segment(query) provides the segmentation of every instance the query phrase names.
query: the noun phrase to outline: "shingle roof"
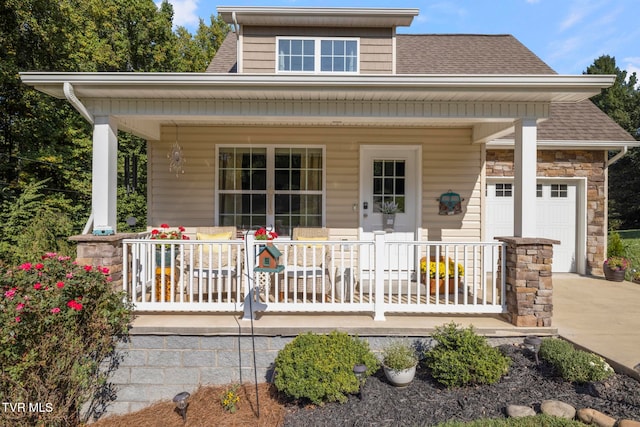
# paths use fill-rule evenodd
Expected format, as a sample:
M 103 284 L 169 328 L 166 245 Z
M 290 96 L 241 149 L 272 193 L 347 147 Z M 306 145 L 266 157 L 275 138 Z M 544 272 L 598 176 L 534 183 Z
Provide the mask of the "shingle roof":
M 234 33 L 229 32 L 227 35 L 206 70 L 209 73 L 237 73 L 237 62 L 236 58 L 237 54 L 237 39 Z
M 557 141 L 624 141 L 635 142 L 634 138 L 588 99 L 582 102 L 571 104 L 555 103 L 551 104 L 550 118 L 538 125 L 537 136 L 538 140 Z
M 515 38 L 510 35 L 478 35 L 464 34 L 442 35 L 425 34 L 427 35 L 397 35 L 397 73 L 402 74 L 557 74 L 551 68 Z

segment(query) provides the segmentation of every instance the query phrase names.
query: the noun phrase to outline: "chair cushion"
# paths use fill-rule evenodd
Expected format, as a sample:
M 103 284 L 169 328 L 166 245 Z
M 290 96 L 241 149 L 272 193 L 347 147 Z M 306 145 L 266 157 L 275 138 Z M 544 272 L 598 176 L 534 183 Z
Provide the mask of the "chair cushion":
M 232 237 L 233 232 L 229 231 L 230 232 L 224 232 L 215 234 L 211 234 L 199 232 L 196 233 L 196 239 L 199 240 L 230 240 Z

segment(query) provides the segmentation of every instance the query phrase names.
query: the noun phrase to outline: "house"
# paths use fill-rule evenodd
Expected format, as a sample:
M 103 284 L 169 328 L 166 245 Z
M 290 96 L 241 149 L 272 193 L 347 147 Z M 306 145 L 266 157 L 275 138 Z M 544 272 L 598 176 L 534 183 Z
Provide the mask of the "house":
M 67 99 L 93 126 L 92 234 L 76 236 L 80 260 L 111 266 L 115 281 L 123 286 L 140 312 L 179 313 L 238 313 L 251 285 L 257 245 L 248 229 L 273 225 L 280 236 L 275 242 L 284 264 L 263 296 L 269 312 L 315 314 L 338 313 L 344 317 L 364 312 L 381 321 L 392 312 L 422 316 L 450 314 L 505 315 L 515 327 L 551 327 L 553 289 L 551 271 L 599 275 L 607 248 L 607 167 L 638 143 L 588 100 L 616 80 L 609 75 L 559 75 L 511 35 L 398 35 L 395 28 L 410 26 L 418 9 L 257 7 L 218 7 L 218 12 L 233 28 L 205 73 L 21 73 L 22 82 L 55 97 Z M 245 239 L 212 238 L 170 241 L 169 273 L 156 277 L 153 250 L 158 241 L 116 232 L 117 136 L 120 129 L 148 140 L 148 224 L 185 225 L 194 235 L 198 227 L 235 226 Z M 230 331 L 184 329 L 182 325 L 149 331 L 138 324 L 140 339 L 132 353 L 159 354 L 144 359 L 174 362 L 178 349 L 195 349 L 182 357 L 186 368 L 178 384 L 237 381 L 238 366 L 208 365 L 214 358 L 222 362 L 231 358 L 212 355 L 228 343 L 227 356 L 239 350 Z M 135 380 L 135 362 L 123 379 L 133 403 L 143 385 L 150 401 L 161 388 L 147 378 Z M 381 204 L 392 201 L 398 204 L 392 233 L 383 231 Z M 320 228 L 329 232 L 322 240 L 308 234 L 295 243 L 288 238 L 297 227 Z M 431 280 L 444 282 L 445 292 L 432 288 L 418 260 L 434 260 Z M 440 210 L 444 195 L 459 196 L 460 207 Z M 162 296 L 169 289 L 169 301 L 154 297 L 159 286 Z

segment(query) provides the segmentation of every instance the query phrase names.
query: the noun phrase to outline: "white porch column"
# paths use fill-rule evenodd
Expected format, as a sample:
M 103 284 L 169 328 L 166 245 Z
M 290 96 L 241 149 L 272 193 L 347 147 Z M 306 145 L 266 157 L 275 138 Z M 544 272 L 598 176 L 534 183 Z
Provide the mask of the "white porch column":
M 514 207 L 514 237 L 536 237 L 536 176 L 537 154 L 536 143 L 537 145 L 537 126 L 536 119 L 530 118 L 516 120 L 515 126 L 514 172 L 515 176 Z
M 112 234 L 116 232 L 117 220 L 116 210 L 117 198 L 117 123 L 114 118 L 107 116 L 95 117 L 93 133 L 92 187 L 92 210 L 94 218 L 93 223 L 94 234 Z

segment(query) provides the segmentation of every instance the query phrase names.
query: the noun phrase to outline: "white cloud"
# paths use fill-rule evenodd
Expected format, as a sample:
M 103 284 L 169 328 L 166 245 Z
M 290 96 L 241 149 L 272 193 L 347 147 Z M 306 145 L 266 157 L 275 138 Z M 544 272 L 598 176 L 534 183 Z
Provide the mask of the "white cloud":
M 198 7 L 198 0 L 167 0 L 173 5 L 174 13 L 173 24 L 175 26 L 196 27 L 199 23 L 199 18 L 196 12 Z M 161 2 L 157 2 L 155 5 L 160 6 Z

